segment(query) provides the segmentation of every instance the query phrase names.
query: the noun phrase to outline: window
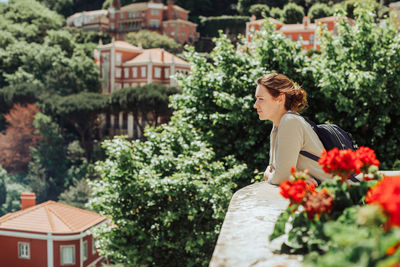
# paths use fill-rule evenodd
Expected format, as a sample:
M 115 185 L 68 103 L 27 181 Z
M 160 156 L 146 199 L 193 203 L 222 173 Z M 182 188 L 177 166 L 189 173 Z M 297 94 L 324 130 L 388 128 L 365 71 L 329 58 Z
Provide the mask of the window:
M 164 71 L 165 78 L 169 78 L 170 74 L 169 72 L 169 68 L 165 68 Z
M 121 78 L 121 68 L 116 68 L 116 76 L 117 78 Z
M 112 31 L 115 27 L 114 23 L 110 23 L 110 27 Z
M 115 15 L 114 11 L 112 11 L 110 12 L 110 16 L 113 20 L 115 16 Z
M 157 67 L 155 69 L 155 78 L 161 78 L 161 68 Z
M 29 243 L 23 242 L 18 242 L 18 258 L 29 259 L 30 259 L 30 247 Z
M 95 254 L 96 252 L 96 239 L 94 238 L 92 238 L 92 254 Z
M 115 90 L 117 90 L 121 89 L 121 84 L 120 83 L 116 83 L 115 86 Z
M 288 37 L 287 35 L 288 39 L 292 40 L 292 35 L 288 35 Z
M 310 39 L 309 37 L 310 44 L 313 44 L 314 42 L 314 34 L 310 34 Z
M 129 68 L 125 68 L 124 71 L 124 78 L 129 78 Z
M 160 14 L 160 10 L 158 9 L 151 9 L 150 13 L 152 14 L 150 15 L 159 15 Z
M 175 36 L 175 32 L 171 32 L 170 34 L 171 36 Z
M 153 27 L 158 28 L 160 25 L 160 21 L 156 19 L 151 19 L 150 22 L 150 27 Z
M 175 27 L 175 23 L 171 23 L 170 25 L 171 27 Z
M 136 78 L 137 76 L 137 67 L 133 67 L 132 70 L 132 74 L 133 78 Z
M 124 17 L 124 15 L 122 11 L 120 14 L 120 19 L 123 19 Z
M 141 77 L 146 77 L 146 67 L 141 67 Z
M 181 36 L 184 37 L 185 37 L 185 32 L 181 32 Z
M 88 252 L 87 241 L 84 241 L 83 244 L 82 250 L 83 260 L 86 260 L 88 257 Z
M 117 65 L 121 65 L 122 59 L 122 54 L 121 53 L 117 53 L 116 56 L 116 63 Z
M 61 256 L 60 261 L 61 259 L 61 265 L 64 265 L 75 264 L 75 245 L 70 245 L 66 246 L 60 246 L 61 252 Z

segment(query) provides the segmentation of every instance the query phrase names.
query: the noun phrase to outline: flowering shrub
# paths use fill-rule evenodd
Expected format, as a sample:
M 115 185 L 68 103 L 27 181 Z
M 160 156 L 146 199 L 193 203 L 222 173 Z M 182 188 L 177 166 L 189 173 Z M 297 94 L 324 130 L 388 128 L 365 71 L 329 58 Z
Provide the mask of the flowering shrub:
M 287 234 L 287 239 L 282 245 L 281 251 L 287 253 L 300 253 L 305 254 L 304 266 L 399 266 L 400 256 L 400 177 L 385 177 L 378 173 L 379 162 L 373 150 L 367 147 L 360 147 L 357 151 L 333 149 L 329 151 L 324 151 L 319 161 L 325 171 L 334 176 L 332 180 L 323 182 L 320 186 L 316 188 L 307 182 L 309 175 L 304 172 L 297 172 L 293 169 L 289 180 L 282 182 L 280 186 L 282 196 L 290 200 L 288 208 L 279 216 L 269 240 Z M 364 179 L 358 183 L 350 183 L 348 179 L 353 175 L 361 173 Z

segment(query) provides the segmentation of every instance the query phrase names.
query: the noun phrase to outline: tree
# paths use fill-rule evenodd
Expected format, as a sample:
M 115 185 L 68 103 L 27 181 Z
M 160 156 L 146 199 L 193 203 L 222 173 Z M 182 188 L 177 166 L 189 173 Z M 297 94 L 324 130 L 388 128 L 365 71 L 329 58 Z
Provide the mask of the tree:
M 294 3 L 288 3 L 283 9 L 283 14 L 282 19 L 283 17 L 283 22 L 287 24 L 291 24 L 302 23 L 304 15 L 304 8 Z
M 26 106 L 26 107 L 16 104 L 15 104 L 8 114 L 5 115 L 5 120 L 9 125 L 6 130 L 6 132 L 0 134 L 0 149 L 3 153 L 0 153 L 0 165 L 4 167 L 9 173 L 23 172 L 27 170 L 28 164 L 31 158 L 30 155 L 30 147 L 36 147 L 40 138 L 39 135 L 35 134 L 35 129 L 32 123 L 34 119 L 35 114 L 39 112 L 39 108 L 32 104 Z
M 158 122 L 161 117 L 168 118 L 171 114 L 171 110 L 168 108 L 169 96 L 178 93 L 178 88 L 160 84 L 147 84 L 145 85 L 126 88 L 113 92 L 110 97 L 110 111 L 114 113 L 122 111 L 132 113 L 135 124 L 139 126 L 141 133 L 135 132 L 133 137 L 136 138 L 143 135 L 145 125 L 158 126 Z
M 0 217 L 3 213 L 2 212 L 2 207 L 6 202 L 7 193 L 6 184 L 6 180 L 8 175 L 6 171 L 0 165 Z
M 80 92 L 82 93 L 73 94 L 65 96 L 57 96 L 47 99 L 43 104 L 44 113 L 50 114 L 54 117 L 57 118 L 61 125 L 74 131 L 79 138 L 80 144 L 84 149 L 87 160 L 91 161 L 91 153 L 93 149 L 93 143 L 95 136 L 95 132 L 99 126 L 99 122 L 98 118 L 99 114 L 105 111 L 106 107 L 106 101 L 107 97 L 98 93 Z
M 75 180 L 73 184 L 67 190 L 60 194 L 59 199 L 60 202 L 72 206 L 83 209 L 87 209 L 86 204 L 88 203 L 91 192 L 91 190 L 87 180 L 85 179 L 81 179 L 79 180 Z
M 172 53 L 177 53 L 183 47 L 173 39 L 167 36 L 161 35 L 156 32 L 145 30 L 139 30 L 141 31 L 128 33 L 126 37 L 126 41 L 136 46 L 141 46 L 146 49 L 151 48 L 162 48 Z
M 214 153 L 202 139 L 200 133 L 177 114 L 169 125 L 164 125 L 156 129 L 148 128 L 146 135 L 147 142 L 129 141 L 119 138 L 104 143 L 107 156 L 106 160 L 97 163 L 96 169 L 102 180 L 90 182 L 93 192 L 89 202 L 92 209 L 113 218 L 116 227 L 104 226 L 93 234 L 101 245 L 100 253 L 116 262 L 134 266 L 199 266 L 208 265 L 226 209 L 232 194 L 233 182 L 241 176 L 244 166 L 229 158 L 225 159 L 225 163 L 216 161 Z
M 51 9 L 64 16 L 65 17 L 67 17 L 73 14 L 74 4 L 74 0 L 40 0 L 40 2 L 43 2 L 47 8 Z
M 323 3 L 316 3 L 310 8 L 308 12 L 308 16 L 313 23 L 315 20 L 316 19 L 326 17 L 333 15 L 332 8 L 327 5 Z
M 273 7 L 275 8 L 271 8 L 270 13 L 270 17 L 271 17 L 280 21 L 284 20 L 283 19 L 283 10 L 279 8 Z
M 325 105 L 336 112 L 330 112 L 326 109 L 320 109 L 316 114 L 320 121 L 328 120 L 336 123 L 345 129 L 352 132 L 359 145 L 365 145 L 373 148 L 376 152 L 378 158 L 383 159 L 382 169 L 389 168 L 400 156 L 394 147 L 398 146 L 397 133 L 400 126 L 398 109 L 389 103 L 396 103 L 400 98 L 400 84 L 399 75 L 400 53 L 399 48 L 400 40 L 394 24 L 389 18 L 386 22 L 386 27 L 376 27 L 374 14 L 371 7 L 357 8 L 354 12 L 357 18 L 355 26 L 351 26 L 343 19 L 337 27 L 338 35 L 333 35 L 327 32 L 322 32 L 321 45 L 321 54 L 313 60 L 313 66 L 307 69 L 312 71 L 316 83 L 326 100 Z
M 249 13 L 256 16 L 258 18 L 269 17 L 269 13 L 270 9 L 268 5 L 258 4 L 254 4 L 256 5 L 252 5 L 249 10 Z
M 37 147 L 31 149 L 31 154 L 32 160 L 29 165 L 29 183 L 36 194 L 38 202 L 42 202 L 49 199 L 56 200 L 58 196 L 65 188 L 71 184 L 70 177 L 68 177 L 67 172 L 69 166 L 66 153 L 66 145 L 59 126 L 48 116 L 42 113 L 36 114 L 33 123 L 37 133 L 41 138 Z

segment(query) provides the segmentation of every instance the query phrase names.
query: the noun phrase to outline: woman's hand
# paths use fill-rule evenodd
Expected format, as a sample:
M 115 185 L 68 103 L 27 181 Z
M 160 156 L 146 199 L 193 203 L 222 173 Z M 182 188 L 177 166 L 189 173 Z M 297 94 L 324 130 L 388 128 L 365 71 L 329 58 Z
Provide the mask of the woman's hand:
M 264 174 L 264 180 L 267 181 L 268 181 L 270 174 L 271 176 L 272 170 L 270 166 L 268 166 L 265 171 Z

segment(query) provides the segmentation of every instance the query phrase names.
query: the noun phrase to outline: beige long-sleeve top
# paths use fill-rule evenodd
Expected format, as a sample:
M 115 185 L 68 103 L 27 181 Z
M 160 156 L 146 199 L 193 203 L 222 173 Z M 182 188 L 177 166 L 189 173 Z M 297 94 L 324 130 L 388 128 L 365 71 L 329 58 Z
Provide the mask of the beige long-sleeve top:
M 291 167 L 295 166 L 297 170 L 303 171 L 307 169 L 312 177 L 323 181 L 331 178 L 331 176 L 322 170 L 322 166 L 313 160 L 298 153 L 302 150 L 306 151 L 315 155 L 320 156 L 324 148 L 319 138 L 308 122 L 302 117 L 290 111 L 282 116 L 278 127 L 273 127 L 270 136 L 270 167 L 272 172 L 269 176 L 268 182 L 275 184 L 279 184 L 283 181 L 289 179 Z

